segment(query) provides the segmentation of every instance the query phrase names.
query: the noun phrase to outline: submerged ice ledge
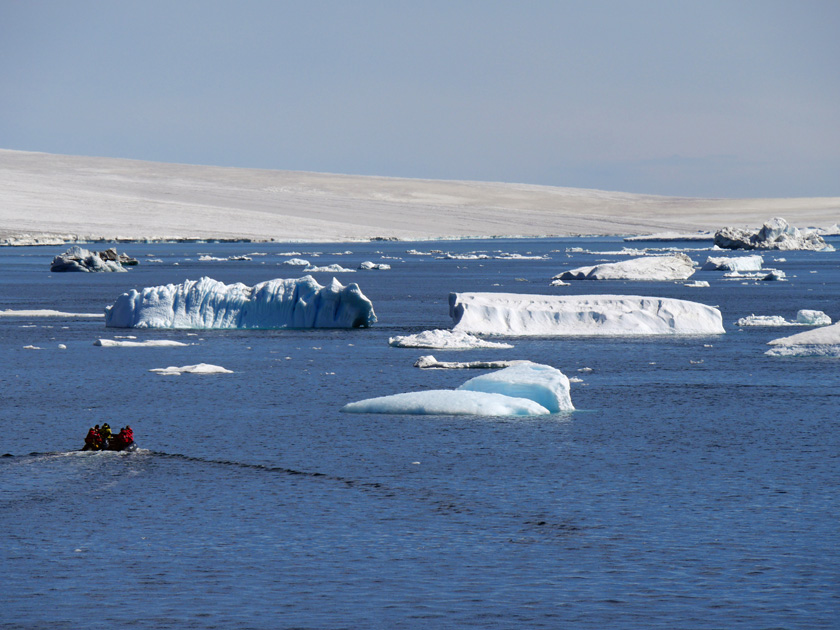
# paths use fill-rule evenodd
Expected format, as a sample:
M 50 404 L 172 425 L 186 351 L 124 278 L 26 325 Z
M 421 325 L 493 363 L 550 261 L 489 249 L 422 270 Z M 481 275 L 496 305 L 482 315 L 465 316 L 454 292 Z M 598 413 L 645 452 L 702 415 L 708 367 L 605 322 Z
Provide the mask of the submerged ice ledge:
M 595 335 L 618 336 L 649 335 L 707 335 L 724 333 L 721 312 L 716 308 L 690 301 L 668 298 L 613 295 L 589 295 L 563 296 L 496 293 L 452 293 L 449 298 L 451 315 L 454 323 L 453 330 L 488 335 L 537 336 L 578 336 Z
M 250 287 L 240 283 L 230 285 L 205 277 L 197 281 L 189 280 L 177 285 L 173 284 L 145 288 L 140 291 L 133 290 L 120 296 L 113 304 L 105 309 L 106 326 L 121 328 L 223 329 L 332 328 L 346 328 L 367 327 L 376 322 L 376 316 L 371 303 L 355 283 L 344 286 L 334 278 L 329 286 L 323 287 L 309 275 L 299 279 L 274 279 Z

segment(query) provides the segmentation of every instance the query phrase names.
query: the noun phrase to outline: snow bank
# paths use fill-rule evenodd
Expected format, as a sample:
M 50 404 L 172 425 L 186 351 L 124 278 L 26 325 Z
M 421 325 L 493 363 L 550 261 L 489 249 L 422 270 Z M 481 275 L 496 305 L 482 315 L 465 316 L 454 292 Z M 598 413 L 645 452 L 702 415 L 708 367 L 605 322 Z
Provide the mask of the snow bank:
M 275 279 L 249 287 L 240 283 L 227 285 L 207 277 L 194 281 L 188 280 L 181 284 L 151 287 L 123 294 L 110 306 L 106 308 L 106 326 L 124 328 L 229 329 L 316 328 L 345 328 L 368 327 L 377 321 L 372 305 L 355 283 L 343 286 L 335 278 L 328 287 L 321 286 L 310 275 L 299 279 Z
M 706 263 L 702 266 L 702 270 L 736 271 L 738 272 L 753 271 L 757 271 L 761 270 L 764 263 L 762 256 L 758 255 L 748 255 L 750 256 L 732 257 L 708 257 Z
M 521 360 L 479 361 L 457 362 L 438 361 L 433 355 L 426 355 L 421 357 L 414 363 L 414 367 L 425 369 L 500 369 L 509 367 L 525 362 Z
M 755 326 L 825 326 L 831 324 L 831 318 L 822 311 L 806 309 L 802 309 L 797 312 L 797 318 L 793 321 L 787 321 L 783 316 L 760 316 L 752 314 L 748 317 L 740 318 L 735 324 L 740 327 Z
M 502 394 L 516 398 L 525 398 L 535 401 L 553 413 L 574 410 L 570 396 L 570 380 L 559 370 L 550 366 L 527 362 L 523 362 L 499 371 L 474 377 L 460 386 L 459 390 L 477 391 Z
M 637 258 L 613 263 L 605 263 L 597 265 L 577 268 L 562 273 L 554 277 L 553 280 L 642 280 L 654 281 L 685 280 L 695 272 L 693 261 L 687 255 L 679 253 L 672 256 L 654 256 Z
M 840 322 L 832 325 L 814 329 L 794 335 L 773 340 L 767 344 L 774 346 L 764 354 L 771 356 L 819 356 L 840 357 Z
M 783 218 L 774 218 L 767 222 L 757 231 L 743 229 L 731 227 L 726 227 L 716 232 L 714 242 L 719 247 L 727 249 L 753 249 L 833 251 L 833 247 L 814 231 L 805 233 L 790 225 Z
M 398 336 L 389 338 L 389 345 L 394 347 L 421 348 L 456 350 L 483 348 L 491 348 L 506 349 L 513 348 L 511 344 L 487 341 L 464 332 L 437 329 L 422 332 L 414 335 Z
M 230 374 L 234 372 L 220 366 L 203 363 L 199 364 L 183 366 L 180 367 L 172 366 L 165 368 L 153 368 L 148 371 L 163 375 L 173 375 L 177 376 L 185 373 L 196 374 Z
M 55 257 L 51 263 L 50 272 L 126 272 L 127 270 L 118 262 L 114 260 L 103 259 L 99 254 L 90 251 L 79 246 L 72 246 L 65 252 Z
M 109 347 L 183 347 L 189 345 L 188 344 L 172 340 L 148 340 L 140 342 L 136 341 L 99 339 L 94 342 L 94 346 Z
M 723 334 L 722 316 L 718 309 L 694 302 L 668 298 L 610 295 L 553 296 L 498 293 L 451 293 L 449 300 L 455 331 L 494 335 L 540 336 L 624 335 Z
M 443 415 L 512 416 L 528 416 L 549 414 L 548 410 L 532 400 L 512 397 L 500 394 L 472 391 L 450 390 L 430 390 L 419 392 L 412 392 L 374 398 L 347 404 L 340 410 L 349 413 L 369 413 Z

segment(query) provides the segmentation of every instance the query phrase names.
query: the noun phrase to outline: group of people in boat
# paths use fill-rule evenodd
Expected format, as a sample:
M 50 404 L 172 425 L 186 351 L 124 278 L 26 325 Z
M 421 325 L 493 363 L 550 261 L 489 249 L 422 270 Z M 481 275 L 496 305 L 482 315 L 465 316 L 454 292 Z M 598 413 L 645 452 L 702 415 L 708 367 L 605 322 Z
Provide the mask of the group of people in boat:
M 111 429 L 108 423 L 104 423 L 101 428 L 98 424 L 89 429 L 88 433 L 85 439 L 85 444 L 82 450 L 90 451 L 93 450 L 111 450 L 120 451 L 125 449 L 132 445 L 134 441 L 133 432 L 132 428 L 127 425 L 119 430 L 118 434 L 113 434 Z

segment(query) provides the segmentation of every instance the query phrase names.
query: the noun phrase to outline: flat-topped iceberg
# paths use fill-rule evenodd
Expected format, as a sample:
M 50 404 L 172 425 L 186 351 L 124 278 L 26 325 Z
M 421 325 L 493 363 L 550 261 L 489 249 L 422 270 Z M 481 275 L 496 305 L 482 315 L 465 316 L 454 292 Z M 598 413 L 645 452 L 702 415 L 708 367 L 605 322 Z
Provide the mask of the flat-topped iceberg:
M 802 309 L 797 312 L 796 320 L 790 322 L 781 316 L 761 316 L 752 314 L 749 316 L 737 320 L 736 325 L 740 327 L 755 326 L 764 326 L 768 327 L 785 326 L 826 326 L 831 324 L 831 318 L 821 310 Z
M 479 334 L 529 336 L 579 336 L 592 335 L 615 336 L 646 335 L 708 335 L 725 333 L 719 309 L 690 301 L 668 298 L 614 295 L 555 296 L 501 293 L 451 293 L 449 299 L 451 316 L 454 322 L 453 330 Z
M 804 232 L 795 227 L 789 225 L 785 219 L 779 218 L 773 218 L 765 223 L 758 231 L 731 227 L 726 227 L 716 232 L 714 242 L 718 247 L 728 249 L 751 249 L 834 251 L 833 247 L 827 243 L 816 231 Z
M 702 267 L 703 270 L 715 270 L 733 272 L 758 271 L 762 269 L 764 261 L 761 255 L 749 255 L 748 256 L 732 257 L 707 257 L 706 263 Z
M 581 267 L 563 272 L 554 277 L 553 280 L 605 280 L 664 281 L 685 280 L 695 273 L 694 262 L 686 254 L 678 253 L 670 256 L 648 256 L 617 262 Z
M 491 374 L 470 379 L 456 390 L 436 390 L 405 393 L 374 398 L 348 404 L 341 411 L 353 413 L 431 414 L 439 415 L 519 416 L 541 415 L 574 409 L 569 396 L 569 379 L 555 368 L 526 361 Z
M 817 328 L 790 336 L 773 340 L 767 343 L 773 347 L 764 354 L 771 356 L 817 356 L 840 357 L 840 322 L 833 325 Z
M 309 275 L 299 279 L 274 279 L 250 287 L 240 283 L 230 285 L 205 277 L 197 281 L 188 280 L 183 283 L 151 287 L 139 291 L 133 290 L 120 296 L 113 304 L 105 309 L 106 326 L 122 328 L 227 329 L 328 328 L 345 328 L 368 327 L 377 321 L 371 303 L 355 283 L 344 286 L 335 279 L 325 288 Z
M 528 362 L 523 362 L 499 371 L 481 375 L 473 378 L 460 386 L 458 390 L 479 391 L 493 393 L 499 393 L 517 398 L 525 398 L 535 401 L 553 413 L 574 410 L 571 399 L 569 379 L 559 370 L 550 366 Z
M 389 338 L 389 345 L 395 347 L 440 349 L 451 350 L 480 349 L 487 348 L 508 349 L 514 347 L 509 344 L 498 342 L 487 341 L 465 332 L 438 329 L 421 332 L 413 335 L 397 336 Z

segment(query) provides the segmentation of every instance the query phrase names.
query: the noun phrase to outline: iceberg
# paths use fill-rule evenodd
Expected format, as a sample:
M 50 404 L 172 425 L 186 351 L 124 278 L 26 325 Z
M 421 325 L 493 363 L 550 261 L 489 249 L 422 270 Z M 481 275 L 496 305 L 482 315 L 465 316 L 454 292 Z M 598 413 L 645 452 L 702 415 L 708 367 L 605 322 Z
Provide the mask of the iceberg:
M 553 280 L 609 280 L 660 281 L 685 280 L 695 273 L 694 262 L 685 254 L 679 253 L 671 256 L 649 256 L 611 263 L 606 263 L 569 270 L 555 276 Z
M 721 312 L 713 307 L 680 299 L 635 296 L 607 295 L 556 296 L 500 293 L 452 293 L 449 298 L 450 314 L 454 322 L 453 331 L 492 335 L 525 336 L 573 336 L 596 335 L 620 336 L 635 335 L 708 335 L 724 333 Z
M 420 357 L 414 364 L 414 366 L 422 369 L 498 369 L 510 367 L 525 362 L 521 360 L 478 361 L 458 362 L 438 361 L 433 355 L 426 355 Z
M 840 322 L 825 327 L 817 328 L 790 336 L 773 340 L 767 343 L 774 347 L 764 353 L 769 356 L 815 356 L 840 357 Z
M 367 327 L 376 322 L 376 317 L 371 303 L 354 282 L 344 287 L 335 278 L 327 288 L 319 284 L 310 275 L 299 279 L 274 279 L 250 287 L 240 283 L 230 285 L 205 277 L 197 281 L 188 280 L 183 283 L 151 287 L 122 294 L 113 304 L 105 309 L 106 326 L 120 328 L 225 329 L 330 328 L 348 328 Z
M 502 394 L 515 398 L 523 398 L 533 400 L 553 413 L 575 410 L 570 395 L 570 383 L 568 378 L 559 370 L 550 366 L 527 362 L 523 362 L 495 372 L 474 377 L 460 386 L 458 390 L 475 391 Z
M 755 326 L 777 327 L 784 326 L 825 326 L 831 324 L 831 318 L 823 312 L 818 310 L 802 309 L 797 312 L 796 320 L 790 322 L 781 316 L 760 316 L 752 314 L 748 317 L 740 318 L 735 324 L 740 327 Z
M 310 265 L 303 269 L 303 273 L 341 273 L 354 272 L 357 270 L 345 268 L 338 264 L 333 264 L 329 265 L 319 267 Z
M 786 220 L 781 218 L 774 218 L 766 222 L 758 231 L 731 227 L 725 227 L 715 233 L 714 242 L 716 246 L 726 249 L 740 249 L 795 250 L 834 251 L 833 247 L 825 242 L 823 238 L 815 232 L 804 232 L 788 224 Z
M 0 310 L 0 317 L 27 317 L 72 318 L 100 318 L 105 316 L 101 313 L 76 313 L 59 311 L 51 309 L 17 310 L 10 309 Z
M 363 261 L 359 266 L 359 270 L 391 270 L 391 265 L 384 263 L 375 263 L 371 261 Z
M 112 249 L 97 254 L 79 246 L 72 246 L 65 252 L 55 257 L 51 264 L 50 271 L 55 272 L 124 272 L 128 271 L 120 263 L 115 249 L 111 258 Z M 138 263 L 135 259 L 134 264 Z M 134 260 L 126 258 L 126 260 Z
M 194 374 L 230 374 L 234 372 L 223 367 L 211 364 L 201 363 L 200 364 L 183 366 L 180 367 L 172 366 L 165 368 L 153 368 L 148 371 L 162 375 L 172 375 L 177 376 L 185 373 Z
M 457 350 L 487 348 L 509 349 L 514 347 L 506 343 L 487 341 L 465 332 L 437 329 L 422 332 L 414 335 L 398 336 L 389 338 L 389 345 L 393 347 Z
M 502 394 L 456 390 L 431 390 L 419 392 L 412 392 L 374 398 L 347 404 L 340 411 L 348 413 L 375 413 L 398 414 L 503 416 L 528 416 L 549 414 L 548 410 L 532 400 L 511 397 Z
M 157 340 L 135 341 L 121 340 L 99 339 L 92 345 L 104 347 L 184 347 L 190 345 L 185 343 L 172 340 Z
M 734 272 L 757 271 L 761 270 L 764 263 L 762 256 L 758 255 L 750 255 L 738 257 L 708 257 L 706 263 L 702 266 L 702 270 L 713 270 Z

